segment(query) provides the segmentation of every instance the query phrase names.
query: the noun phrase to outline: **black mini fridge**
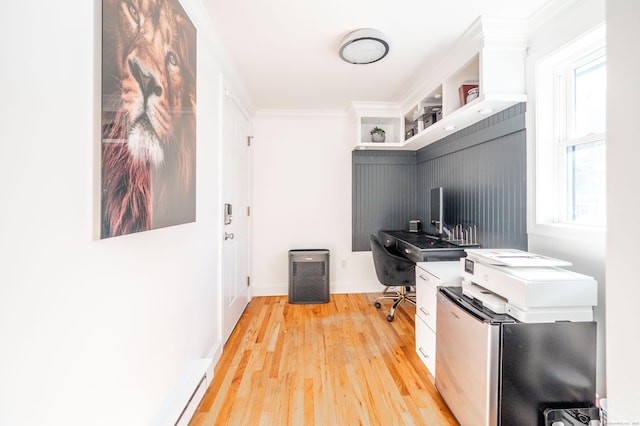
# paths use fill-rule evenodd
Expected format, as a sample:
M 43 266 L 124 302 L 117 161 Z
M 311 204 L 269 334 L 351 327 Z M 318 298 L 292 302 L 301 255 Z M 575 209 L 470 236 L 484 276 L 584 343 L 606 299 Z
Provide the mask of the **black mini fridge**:
M 545 414 L 554 409 L 591 408 L 595 401 L 596 369 L 596 323 L 592 321 L 584 322 L 566 322 L 528 323 L 520 322 L 505 314 L 496 314 L 463 294 L 461 288 L 441 287 L 437 297 L 436 371 L 435 385 L 461 426 L 545 426 Z

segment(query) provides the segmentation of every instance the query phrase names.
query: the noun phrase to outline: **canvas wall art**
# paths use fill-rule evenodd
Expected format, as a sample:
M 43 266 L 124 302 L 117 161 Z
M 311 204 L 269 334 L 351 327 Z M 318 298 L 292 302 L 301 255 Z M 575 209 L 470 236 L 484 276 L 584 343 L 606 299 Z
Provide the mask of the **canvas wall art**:
M 181 224 L 195 221 L 196 200 L 195 179 L 196 157 L 196 29 L 178 0 L 103 0 L 102 53 L 101 238 L 105 238 Z

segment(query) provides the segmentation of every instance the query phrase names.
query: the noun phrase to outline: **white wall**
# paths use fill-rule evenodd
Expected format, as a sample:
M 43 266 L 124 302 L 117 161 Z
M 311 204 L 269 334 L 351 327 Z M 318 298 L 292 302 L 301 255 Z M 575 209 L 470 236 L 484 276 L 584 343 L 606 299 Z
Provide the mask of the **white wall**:
M 100 1 L 72 0 L 63 3 L 32 0 L 8 0 L 0 5 L 0 44 L 3 55 L 0 88 L 1 97 L 0 192 L 3 198 L 0 225 L 0 378 L 0 425 L 144 425 L 158 423 L 190 362 L 220 350 L 219 313 L 219 254 L 220 250 L 219 165 L 220 62 L 204 39 L 207 19 L 192 6 L 196 1 L 182 1 L 199 29 L 198 69 L 197 222 L 105 240 L 93 238 L 98 197 L 94 195 L 99 156 L 100 64 Z
M 330 293 L 379 291 L 381 287 L 376 278 L 370 252 L 351 252 L 351 152 L 355 139 L 355 124 L 343 113 L 311 112 L 262 112 L 257 114 L 253 124 L 254 133 L 253 152 L 254 165 L 252 182 L 253 188 L 252 217 L 253 236 L 252 289 L 254 295 L 286 295 L 288 291 L 288 251 L 292 249 L 322 248 L 330 250 Z
M 640 240 L 640 228 L 631 225 L 640 215 L 640 203 L 638 186 L 640 171 L 637 162 L 640 157 L 640 141 L 638 137 L 638 126 L 640 90 L 638 75 L 640 68 L 640 52 L 636 44 L 640 38 L 640 3 L 635 0 L 607 0 L 608 76 L 607 127 L 607 175 L 608 217 L 606 290 L 607 328 L 607 382 L 610 424 L 640 424 L 640 364 L 638 360 L 640 320 L 638 305 L 640 298 L 640 286 L 638 281 L 637 248 L 636 242 Z
M 568 268 L 594 277 L 598 283 L 598 305 L 594 310 L 594 318 L 597 322 L 598 347 L 597 352 L 597 393 L 606 395 L 605 345 L 606 341 L 605 314 L 605 240 L 603 232 L 582 235 L 539 223 L 536 217 L 536 189 L 535 182 L 536 160 L 535 138 L 536 124 L 535 71 L 534 66 L 537 61 L 547 56 L 576 38 L 602 24 L 605 20 L 604 0 L 563 0 L 550 3 L 549 8 L 543 9 L 531 19 L 531 23 L 527 67 L 527 92 L 529 96 L 527 107 L 527 122 L 528 218 L 528 251 L 571 261 L 573 265 Z M 543 161 L 546 165 L 550 160 L 538 156 L 537 161 Z
M 640 424 L 640 366 L 637 360 L 639 319 L 636 305 L 640 297 L 635 256 L 636 242 L 640 237 L 640 230 L 632 225 L 635 218 L 640 217 L 640 204 L 635 183 L 640 179 L 640 172 L 636 164 L 640 154 L 637 135 L 639 108 L 636 101 L 640 96 L 640 83 L 637 77 L 640 61 L 636 43 L 640 36 L 640 29 L 637 24 L 640 13 L 640 3 L 635 0 L 580 0 L 569 2 L 553 2 L 566 7 L 561 19 L 553 19 L 548 16 L 538 16 L 536 31 L 529 49 L 530 61 L 560 47 L 569 40 L 606 19 L 607 31 L 607 61 L 608 83 L 607 116 L 607 225 L 606 237 L 590 239 L 556 237 L 534 223 L 535 217 L 531 202 L 529 213 L 529 250 L 569 260 L 574 263 L 573 269 L 595 277 L 599 284 L 599 305 L 595 311 L 599 337 L 598 360 L 598 392 L 608 400 L 610 424 Z M 536 99 L 530 98 L 528 105 L 528 132 L 535 131 L 531 121 Z M 532 93 L 532 68 L 528 66 L 528 93 Z M 534 168 L 532 161 L 535 153 L 531 149 L 528 153 L 530 173 Z M 528 182 L 533 183 L 533 175 L 529 173 Z M 532 133 L 528 133 L 528 141 L 532 142 Z

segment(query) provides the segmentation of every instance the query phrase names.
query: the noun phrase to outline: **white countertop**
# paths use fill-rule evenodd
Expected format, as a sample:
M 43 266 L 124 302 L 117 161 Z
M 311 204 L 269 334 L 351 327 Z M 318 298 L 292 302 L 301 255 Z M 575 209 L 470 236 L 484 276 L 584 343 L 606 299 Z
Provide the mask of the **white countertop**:
M 438 278 L 444 283 L 449 286 L 460 286 L 462 278 L 462 267 L 459 260 L 454 261 L 446 261 L 424 262 L 415 263 L 417 267 L 433 275 Z

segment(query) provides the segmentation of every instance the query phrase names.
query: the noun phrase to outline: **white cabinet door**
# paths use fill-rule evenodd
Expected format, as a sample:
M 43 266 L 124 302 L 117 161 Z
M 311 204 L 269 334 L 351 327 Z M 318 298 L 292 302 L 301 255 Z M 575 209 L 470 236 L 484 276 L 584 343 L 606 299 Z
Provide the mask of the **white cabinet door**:
M 435 368 L 436 360 L 436 336 L 434 331 L 429 328 L 419 315 L 416 315 L 415 321 L 416 343 L 416 351 L 419 357 L 435 379 L 436 374 Z
M 439 280 L 434 276 L 420 268 L 416 268 L 416 283 L 417 295 L 416 312 L 435 333 L 436 330 L 436 309 L 437 283 Z
M 459 261 L 445 261 L 443 262 L 423 262 L 417 263 L 415 271 L 416 275 L 416 310 L 415 327 L 416 351 L 420 358 L 432 375 L 436 376 L 435 366 L 436 354 L 436 331 L 437 296 L 438 286 L 460 286 L 462 280 L 460 272 L 461 268 Z

